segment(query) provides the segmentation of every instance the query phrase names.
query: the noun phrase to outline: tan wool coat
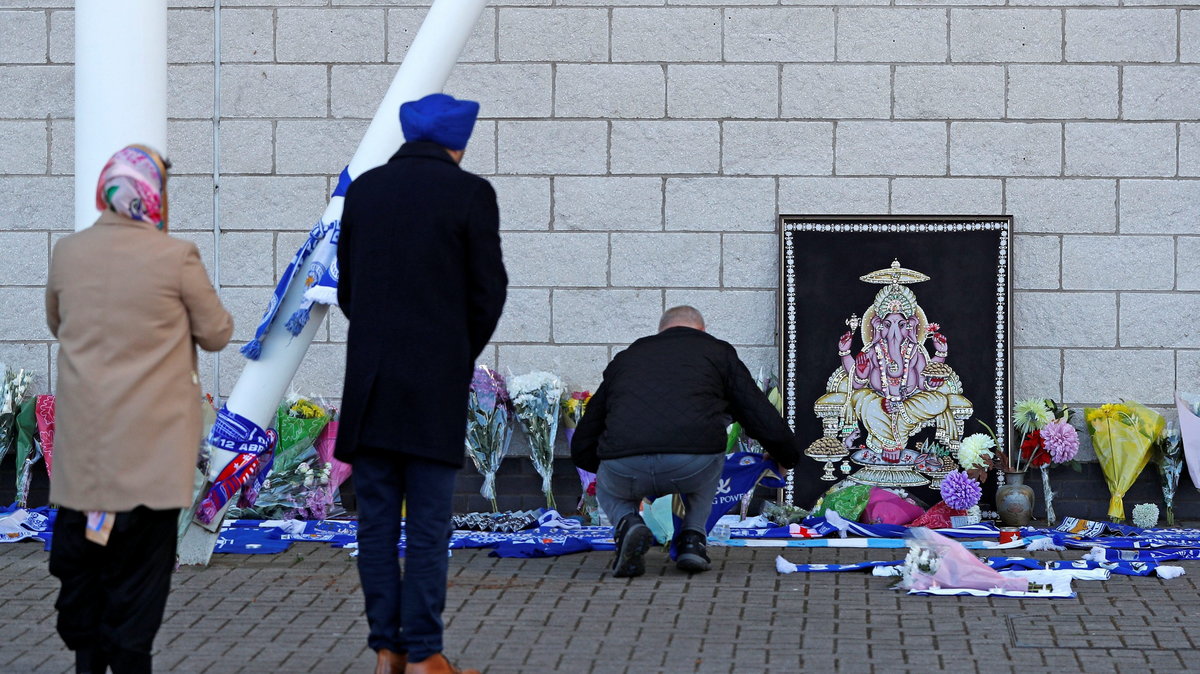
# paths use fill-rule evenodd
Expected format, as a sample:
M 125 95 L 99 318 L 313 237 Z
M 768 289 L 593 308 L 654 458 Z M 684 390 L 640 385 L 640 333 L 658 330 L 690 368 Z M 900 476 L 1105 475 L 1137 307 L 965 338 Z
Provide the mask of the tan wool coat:
M 46 293 L 47 323 L 60 345 L 57 362 L 55 455 L 50 497 L 53 503 L 78 510 L 125 511 L 143 505 L 155 510 L 191 506 L 192 482 L 202 429 L 196 346 L 215 352 L 226 346 L 234 325 L 208 278 L 195 244 L 170 236 L 151 225 L 106 210 L 94 226 L 61 239 L 54 247 Z

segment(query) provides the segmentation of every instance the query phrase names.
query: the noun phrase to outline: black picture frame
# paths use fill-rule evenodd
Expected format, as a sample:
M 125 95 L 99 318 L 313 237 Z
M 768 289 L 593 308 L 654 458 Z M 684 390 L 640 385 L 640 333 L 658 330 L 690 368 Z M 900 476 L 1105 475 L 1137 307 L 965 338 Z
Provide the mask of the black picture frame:
M 899 283 L 911 289 L 929 324 L 934 322 L 949 341 L 945 363 L 951 367 L 972 410 L 966 419 L 961 404 L 938 421 L 929 421 L 904 442 L 947 438 L 951 415 L 959 422 L 958 437 L 985 431 L 983 423 L 996 432 L 999 452 L 1012 442 L 1008 413 L 1012 406 L 1011 247 L 1012 216 L 1001 215 L 779 215 L 780 271 L 779 305 L 781 386 L 785 418 L 805 446 L 831 434 L 830 426 L 853 414 L 833 417 L 830 404 L 822 406 L 824 416 L 818 416 L 816 401 L 833 390 L 835 378 L 851 378 L 844 370 L 838 340 L 849 329 L 853 334 L 851 357 L 864 350 L 865 327 L 848 325 L 853 317 L 865 317 L 884 283 L 879 276 L 897 261 L 904 271 L 912 270 L 929 279 Z M 789 475 L 782 498 L 786 502 L 808 507 L 830 486 L 831 462 L 805 457 Z M 842 472 L 831 479 L 845 478 L 849 460 L 842 458 Z M 934 352 L 923 347 L 928 337 L 921 337 L 922 351 L 927 356 Z M 936 500 L 937 494 L 931 491 L 925 497 Z M 861 434 L 871 436 L 863 423 Z M 839 383 L 845 391 L 851 383 Z

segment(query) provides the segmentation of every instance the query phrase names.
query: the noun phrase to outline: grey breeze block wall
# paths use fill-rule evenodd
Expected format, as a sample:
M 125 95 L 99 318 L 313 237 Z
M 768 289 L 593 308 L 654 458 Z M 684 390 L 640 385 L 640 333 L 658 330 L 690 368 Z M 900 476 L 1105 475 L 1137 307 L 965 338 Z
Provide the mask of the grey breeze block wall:
M 1175 390 L 1200 384 L 1200 7 L 1143 0 L 901 2 L 813 0 L 499 0 L 488 5 L 446 89 L 482 101 L 482 114 L 464 166 L 491 179 L 501 198 L 505 256 L 512 284 L 504 318 L 482 361 L 515 372 L 552 369 L 576 388 L 594 388 L 609 357 L 652 329 L 663 307 L 689 302 L 703 309 L 715 334 L 734 343 L 752 369 L 776 370 L 777 213 L 1006 213 L 1015 216 L 1015 395 L 1046 395 L 1079 405 L 1130 397 L 1162 408 Z M 428 0 L 224 0 L 218 17 L 212 1 L 171 1 L 169 57 L 172 230 L 200 246 L 213 273 L 215 223 L 221 227 L 219 280 L 223 300 L 236 315 L 238 341 L 250 336 L 272 285 L 326 202 L 334 177 L 349 158 L 424 16 Z M 70 0 L 0 0 L 0 307 L 0 361 L 51 373 L 55 349 L 42 319 L 42 290 L 52 243 L 71 230 L 73 12 Z M 296 390 L 335 398 L 339 395 L 346 323 L 334 310 L 295 381 Z M 213 207 L 214 25 L 220 19 L 219 208 Z M 243 363 L 233 346 L 220 355 L 220 392 L 228 394 Z M 205 357 L 206 387 L 214 388 L 212 357 Z

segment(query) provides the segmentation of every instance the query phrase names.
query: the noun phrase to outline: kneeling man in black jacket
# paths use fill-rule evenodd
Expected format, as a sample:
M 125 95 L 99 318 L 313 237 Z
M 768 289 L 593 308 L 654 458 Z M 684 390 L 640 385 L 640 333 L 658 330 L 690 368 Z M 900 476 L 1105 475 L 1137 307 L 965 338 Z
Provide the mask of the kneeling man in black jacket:
M 654 536 L 639 514 L 640 501 L 676 493 L 685 496 L 689 505 L 676 541 L 677 567 L 692 574 L 709 569 L 705 528 L 724 463 L 727 427 L 732 416 L 784 468 L 796 465 L 799 455 L 794 434 L 760 389 L 732 346 L 706 333 L 702 315 L 692 306 L 677 306 L 663 313 L 657 334 L 639 339 L 612 359 L 574 434 L 571 449 L 576 466 L 597 473 L 597 500 L 615 524 L 616 556 L 613 569 L 615 577 L 632 577 L 644 574 L 644 558 Z

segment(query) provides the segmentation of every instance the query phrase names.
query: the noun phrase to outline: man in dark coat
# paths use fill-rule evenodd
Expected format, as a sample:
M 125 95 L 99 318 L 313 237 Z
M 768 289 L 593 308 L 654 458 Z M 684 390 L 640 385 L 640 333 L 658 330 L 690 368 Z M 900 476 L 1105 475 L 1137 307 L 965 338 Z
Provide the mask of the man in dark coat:
M 362 174 L 350 186 L 345 199 L 338 253 L 340 307 L 350 321 L 340 430 L 335 455 L 352 466 L 359 513 L 359 568 L 370 629 L 369 644 L 378 654 L 377 672 L 449 672 L 456 671 L 441 653 L 452 496 L 457 472 L 464 465 L 465 411 L 473 365 L 493 333 L 505 301 L 507 278 L 502 260 L 496 194 L 487 181 L 458 167 L 480 105 L 435 94 L 401 106 L 400 117 L 406 142 L 386 164 Z M 397 552 L 403 504 L 407 505 L 405 572 L 401 578 Z
M 690 305 L 671 308 L 660 319 L 658 334 L 639 339 L 612 359 L 576 430 L 570 447 L 575 465 L 598 474 L 596 483 L 598 503 L 616 525 L 617 550 L 613 568 L 615 577 L 630 577 L 644 574 L 644 556 L 654 537 L 637 510 L 642 499 L 677 493 L 685 497 L 687 507 L 681 530 L 675 539 L 677 568 L 692 573 L 708 570 L 706 526 L 724 464 L 727 426 L 731 416 L 783 467 L 790 468 L 798 462 L 799 452 L 794 434 L 757 385 L 731 345 L 706 333 L 702 315 Z

